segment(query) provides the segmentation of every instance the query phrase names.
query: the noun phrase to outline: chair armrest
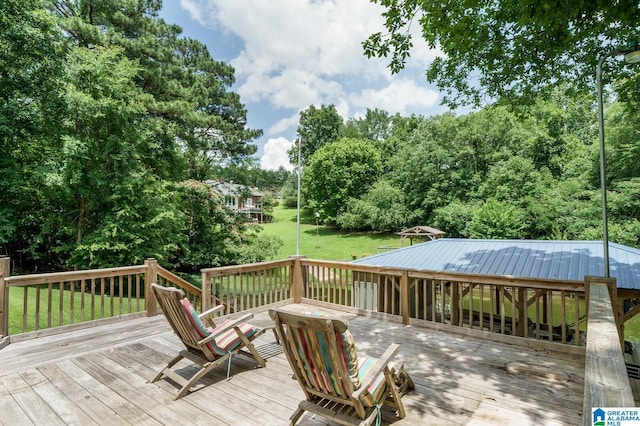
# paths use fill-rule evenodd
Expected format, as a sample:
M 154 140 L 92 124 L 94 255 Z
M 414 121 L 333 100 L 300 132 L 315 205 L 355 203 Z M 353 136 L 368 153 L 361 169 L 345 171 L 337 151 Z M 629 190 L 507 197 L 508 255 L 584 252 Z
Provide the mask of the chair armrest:
M 391 344 L 383 354 L 367 372 L 362 379 L 360 388 L 355 391 L 352 396 L 357 400 L 361 395 L 371 384 L 380 373 L 384 371 L 384 370 L 400 350 L 400 344 Z
M 224 305 L 218 305 L 198 315 L 198 317 L 202 320 L 218 312 L 219 311 L 224 309 Z
M 225 332 L 229 330 L 250 319 L 254 316 L 252 313 L 247 313 L 235 319 L 231 322 L 222 327 L 218 330 L 198 342 L 198 344 L 204 344 L 209 342 Z

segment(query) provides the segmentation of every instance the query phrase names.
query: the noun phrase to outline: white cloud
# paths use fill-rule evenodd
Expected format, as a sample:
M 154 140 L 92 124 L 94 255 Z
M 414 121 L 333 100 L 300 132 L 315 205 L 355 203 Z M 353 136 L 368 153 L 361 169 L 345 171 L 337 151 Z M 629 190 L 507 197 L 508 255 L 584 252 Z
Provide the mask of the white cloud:
M 430 109 L 437 105 L 439 94 L 427 86 L 424 74 L 425 67 L 437 56 L 443 54 L 437 49 L 430 49 L 422 38 L 417 20 L 412 24 L 413 47 L 405 69 L 398 75 L 391 75 L 388 67 L 389 58 L 365 58 L 361 44 L 370 34 L 384 30 L 383 6 L 364 0 L 181 0 L 181 6 L 190 13 L 192 19 L 213 31 L 214 39 L 200 41 L 221 44 L 230 39 L 234 40 L 229 62 L 235 68 L 236 84 L 233 89 L 249 107 L 260 105 L 260 121 L 266 129 L 265 136 L 270 138 L 264 147 L 265 157 L 268 145 L 271 150 L 283 134 L 291 138 L 299 121 L 299 112 L 313 105 L 335 105 L 338 112 L 346 120 L 352 114 L 361 115 L 368 108 L 380 108 L 392 114 L 428 114 Z M 265 158 L 266 165 L 276 160 Z
M 267 130 L 267 135 L 275 135 L 283 132 L 297 125 L 299 121 L 300 111 L 298 111 L 290 116 L 282 118 L 279 120 Z
M 425 110 L 433 107 L 437 105 L 439 100 L 439 93 L 424 86 L 418 85 L 415 81 L 404 79 L 394 81 L 384 88 L 378 89 L 366 89 L 357 94 L 351 95 L 350 100 L 353 105 L 363 108 L 379 108 L 392 114 L 399 113 L 403 115 L 412 110 Z
M 383 19 L 381 15 L 383 8 L 366 0 L 338 0 L 328 1 L 306 0 L 182 0 L 183 7 L 192 13 L 192 17 L 212 28 L 232 33 L 244 42 L 244 47 L 230 63 L 235 68 L 239 83 L 238 92 L 244 101 L 255 101 L 268 100 L 274 107 L 302 109 L 312 104 L 337 104 L 341 98 L 346 99 L 345 92 L 349 90 L 341 80 L 351 78 L 353 83 L 362 84 L 366 81 L 389 79 L 387 61 L 378 59 L 368 60 L 363 54 L 361 43 L 372 33 L 382 29 Z
M 281 166 L 290 171 L 293 170 L 293 165 L 290 164 L 287 152 L 291 147 L 293 143 L 285 138 L 281 137 L 273 139 L 273 138 L 268 140 L 264 147 L 263 155 L 260 160 L 261 168 L 267 170 L 276 170 Z

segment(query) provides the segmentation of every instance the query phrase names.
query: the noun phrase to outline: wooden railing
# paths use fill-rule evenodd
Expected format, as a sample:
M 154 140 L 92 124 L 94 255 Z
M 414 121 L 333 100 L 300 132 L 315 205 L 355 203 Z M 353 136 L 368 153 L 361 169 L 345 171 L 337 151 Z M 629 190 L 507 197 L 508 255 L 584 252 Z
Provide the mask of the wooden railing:
M 409 270 L 397 270 L 340 262 L 329 262 L 301 259 L 304 294 L 306 298 L 316 301 L 338 304 L 371 312 L 399 316 L 406 325 L 415 322 L 429 323 L 436 328 L 440 325 L 487 332 L 495 334 L 532 338 L 537 340 L 583 346 L 586 327 L 585 285 L 583 281 L 571 281 L 528 279 L 508 277 Z
M 422 324 L 436 328 L 510 341 L 515 337 L 547 343 L 584 348 L 586 332 L 586 301 L 585 284 L 581 281 L 546 280 L 382 268 L 345 262 L 310 260 L 303 257 L 294 257 L 285 260 L 207 269 L 202 269 L 202 290 L 149 260 L 143 265 L 100 270 L 19 276 L 8 276 L 8 259 L 2 259 L 0 268 L 0 333 L 9 334 L 8 311 L 12 309 L 11 318 L 21 317 L 19 324 L 12 326 L 11 333 L 21 333 L 96 320 L 138 314 L 155 315 L 158 307 L 147 290 L 151 281 L 182 288 L 195 306 L 205 310 L 216 304 L 225 304 L 224 314 L 251 310 L 255 311 L 279 304 L 309 302 L 339 305 L 370 315 L 391 316 L 405 324 Z M 9 309 L 9 290 L 13 301 Z M 22 289 L 18 296 L 17 287 Z
M 137 315 L 154 315 L 157 311 L 157 305 L 154 299 L 144 296 L 149 295 L 148 286 L 153 282 L 182 288 L 195 305 L 200 307 L 201 295 L 200 289 L 161 267 L 152 259 L 146 261 L 144 265 L 129 266 L 103 269 L 15 276 L 10 275 L 10 259 L 3 256 L 0 260 L 0 337 L 21 334 L 25 339 L 30 334 L 39 335 L 62 331 L 75 326 L 83 326 L 92 321 L 111 321 Z
M 586 344 L 585 379 L 583 407 L 584 426 L 593 424 L 591 415 L 592 408 L 613 407 L 634 407 L 635 403 L 632 393 L 621 348 L 621 341 L 615 318 L 616 314 L 612 309 L 611 296 L 607 284 L 593 281 L 589 285 L 588 326 L 589 331 Z
M 218 303 L 225 305 L 224 315 L 240 311 L 254 310 L 263 306 L 282 303 L 292 298 L 293 270 L 294 260 L 283 260 L 269 262 L 202 269 L 203 311 Z

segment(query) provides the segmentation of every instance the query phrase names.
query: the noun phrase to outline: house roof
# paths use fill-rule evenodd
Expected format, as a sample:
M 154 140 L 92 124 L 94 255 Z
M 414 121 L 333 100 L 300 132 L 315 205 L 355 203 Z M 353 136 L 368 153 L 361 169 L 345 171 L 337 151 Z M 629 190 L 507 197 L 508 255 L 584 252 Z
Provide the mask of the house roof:
M 249 187 L 241 184 L 237 184 L 230 182 L 209 180 L 204 182 L 206 184 L 211 186 L 219 195 L 224 196 L 241 196 L 246 193 L 250 193 L 252 197 L 253 196 L 258 197 L 264 196 L 264 193 L 260 191 L 256 188 Z
M 488 240 L 441 238 L 435 240 L 377 254 L 354 261 L 354 263 L 396 268 L 494 275 L 505 275 L 521 277 L 568 280 L 583 280 L 586 275 L 603 276 L 603 243 L 599 241 L 502 240 Z M 617 288 L 640 290 L 640 250 L 615 243 L 609 243 L 610 276 L 617 278 Z

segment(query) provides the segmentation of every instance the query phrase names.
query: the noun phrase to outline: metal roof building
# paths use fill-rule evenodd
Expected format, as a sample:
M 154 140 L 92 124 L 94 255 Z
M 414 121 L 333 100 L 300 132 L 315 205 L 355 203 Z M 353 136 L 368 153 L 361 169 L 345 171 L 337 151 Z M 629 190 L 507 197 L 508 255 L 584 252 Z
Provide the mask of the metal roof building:
M 560 241 L 538 240 L 488 240 L 441 238 L 435 240 L 374 255 L 354 261 L 353 263 L 396 268 L 480 274 L 568 280 L 583 280 L 586 275 L 603 276 L 603 241 Z M 610 275 L 616 278 L 618 288 L 640 290 L 640 250 L 614 243 L 609 243 Z

